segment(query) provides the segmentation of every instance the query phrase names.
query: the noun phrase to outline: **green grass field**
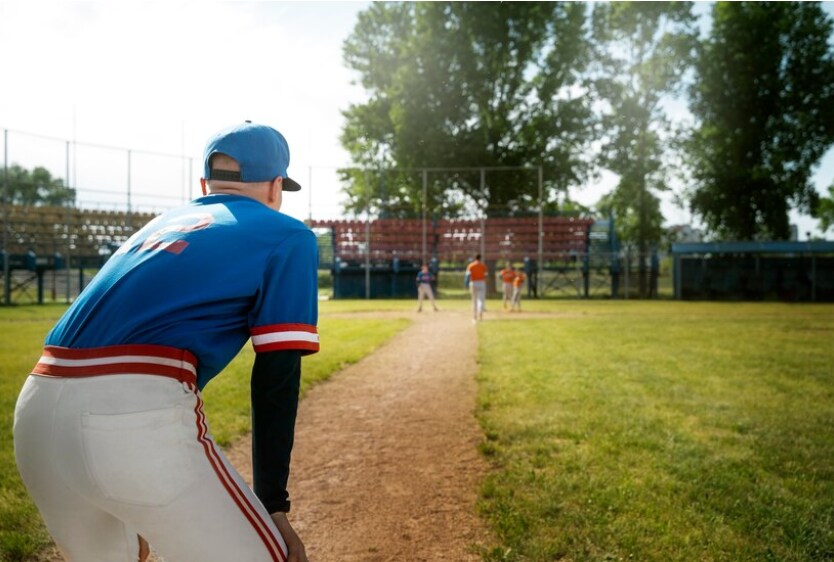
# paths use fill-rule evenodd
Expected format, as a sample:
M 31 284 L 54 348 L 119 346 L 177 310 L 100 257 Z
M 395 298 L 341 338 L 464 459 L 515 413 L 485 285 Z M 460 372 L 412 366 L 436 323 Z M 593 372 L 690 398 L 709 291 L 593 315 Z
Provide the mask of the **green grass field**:
M 526 309 L 550 309 L 561 314 L 557 317 L 484 323 L 480 328 L 479 417 L 486 436 L 482 449 L 493 469 L 482 488 L 481 509 L 504 545 L 489 556 L 490 560 L 547 561 L 834 561 L 834 306 L 820 305 L 552 301 L 527 304 Z
M 21 386 L 26 375 L 40 356 L 44 335 L 61 313 L 65 306 L 50 306 L 0 308 L 0 560 L 14 561 L 26 559 L 49 541 L 36 510 L 28 498 L 17 471 L 14 459 L 12 432 L 14 406 Z
M 834 551 L 834 305 L 814 305 L 553 300 L 524 302 L 525 318 L 499 312 L 500 302 L 492 299 L 487 321 L 479 325 L 478 416 L 485 435 L 480 448 L 491 469 L 482 487 L 479 508 L 502 545 L 483 555 L 487 561 L 833 561 Z M 43 337 L 63 306 L 0 308 L 0 560 L 25 560 L 49 541 L 18 479 L 12 454 L 11 429 L 13 404 L 25 373 L 37 359 Z M 413 301 L 333 301 L 322 303 L 320 331 L 325 352 L 304 361 L 304 388 L 365 355 L 407 324 L 408 320 L 362 316 L 365 310 L 412 311 Z M 206 407 L 217 441 L 228 444 L 248 428 L 248 350 L 244 350 L 228 371 L 205 390 Z M 465 300 L 440 300 L 441 309 L 469 310 Z

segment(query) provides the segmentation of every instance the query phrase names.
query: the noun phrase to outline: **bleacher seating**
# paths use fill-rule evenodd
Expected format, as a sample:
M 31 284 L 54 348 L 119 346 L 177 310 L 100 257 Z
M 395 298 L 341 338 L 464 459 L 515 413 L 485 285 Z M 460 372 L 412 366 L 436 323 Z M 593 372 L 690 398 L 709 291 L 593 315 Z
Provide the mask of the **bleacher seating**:
M 6 247 L 9 254 L 24 254 L 31 251 L 38 255 L 98 256 L 105 250 L 121 244 L 140 227 L 153 218 L 154 214 L 80 209 L 67 207 L 26 206 L 10 205 L 7 210 L 6 231 Z
M 454 264 L 464 263 L 483 250 L 485 259 L 496 259 L 520 262 L 525 258 L 539 259 L 539 217 L 508 217 L 461 220 L 446 219 L 427 221 L 425 225 L 425 258 L 436 257 L 441 263 Z M 335 255 L 344 262 L 361 263 L 366 259 L 365 246 L 369 246 L 369 260 L 376 262 L 390 262 L 395 258 L 418 261 L 423 259 L 424 225 L 420 219 L 375 219 L 367 223 L 363 220 L 314 220 L 310 227 L 331 229 Z M 594 222 L 592 218 L 550 216 L 542 218 L 542 256 L 545 262 L 568 261 L 587 250 L 589 229 Z

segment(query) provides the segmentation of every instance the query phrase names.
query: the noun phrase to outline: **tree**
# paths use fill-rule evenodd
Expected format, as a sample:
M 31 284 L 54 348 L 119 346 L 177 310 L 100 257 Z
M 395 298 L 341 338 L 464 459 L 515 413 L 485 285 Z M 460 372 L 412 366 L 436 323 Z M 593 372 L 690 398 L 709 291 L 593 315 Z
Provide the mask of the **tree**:
M 667 189 L 668 155 L 672 133 L 663 104 L 669 97 L 681 90 L 695 44 L 694 17 L 689 2 L 613 2 L 597 4 L 593 13 L 594 34 L 598 48 L 595 72 L 597 89 L 601 101 L 603 137 L 600 158 L 601 165 L 619 175 L 619 181 L 615 189 L 599 202 L 598 210 L 615 215 L 619 239 L 636 248 L 639 262 L 639 289 L 641 297 L 648 294 L 647 262 L 651 247 L 657 245 L 661 238 L 663 220 L 658 193 Z
M 50 172 L 42 167 L 36 167 L 30 171 L 16 164 L 12 164 L 7 170 L 8 191 L 3 191 L 0 195 L 5 193 L 9 203 L 27 206 L 68 206 L 74 204 L 76 195 L 75 189 L 64 186 L 62 178 L 53 178 Z M 0 173 L 0 185 L 2 185 L 3 177 Z
M 691 109 L 698 122 L 688 143 L 692 181 L 690 206 L 694 212 L 701 215 L 708 229 L 720 238 L 748 240 L 759 239 L 788 239 L 790 232 L 788 213 L 791 207 L 813 213 L 819 198 L 812 183 L 812 171 L 834 140 L 834 58 L 830 44 L 833 24 L 816 2 L 719 2 L 714 6 L 712 32 L 699 49 L 696 66 L 697 78 L 691 90 Z
M 813 215 L 820 220 L 819 228 L 823 233 L 833 226 L 834 226 L 834 184 L 828 187 L 828 195 L 830 196 L 821 198 L 820 199 L 814 211 Z
M 546 200 L 583 180 L 591 169 L 588 146 L 592 132 L 592 113 L 580 72 L 590 56 L 585 32 L 586 8 L 580 3 L 521 3 L 439 2 L 435 3 L 373 3 L 360 17 L 344 48 L 345 64 L 357 71 L 370 99 L 345 111 L 346 122 L 341 139 L 358 169 L 341 171 L 349 199 L 348 210 L 360 211 L 371 205 L 393 214 L 417 214 L 423 205 L 421 168 L 455 168 L 461 171 L 442 175 L 432 173 L 428 208 L 446 215 L 455 215 L 474 202 L 489 213 L 526 211 L 538 207 L 537 172 L 509 170 L 491 176 L 483 191 L 481 173 L 463 168 L 544 166 Z

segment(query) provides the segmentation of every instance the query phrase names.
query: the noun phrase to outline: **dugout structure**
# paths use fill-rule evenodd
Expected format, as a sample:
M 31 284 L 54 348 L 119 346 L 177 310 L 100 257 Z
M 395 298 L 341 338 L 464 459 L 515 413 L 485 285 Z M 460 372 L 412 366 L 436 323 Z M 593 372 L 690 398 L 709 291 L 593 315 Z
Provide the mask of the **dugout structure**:
M 415 293 L 415 276 L 424 262 L 435 275 L 440 271 L 459 271 L 462 283 L 464 267 L 476 254 L 480 254 L 494 275 L 508 262 L 525 269 L 528 279 L 528 294 L 534 297 L 566 285 L 578 296 L 589 296 L 595 287 L 595 272 L 601 272 L 615 295 L 616 242 L 613 238 L 613 224 L 609 221 L 598 221 L 590 217 L 551 216 L 495 217 L 463 220 L 435 219 L 314 220 L 309 225 L 331 244 L 329 251 L 320 251 L 320 256 L 328 255 L 333 279 L 333 298 L 394 298 L 413 297 Z M 539 278 L 547 271 L 547 280 Z
M 674 294 L 676 299 L 691 300 L 774 300 L 790 302 L 834 302 L 834 242 L 827 241 L 799 242 L 676 243 L 672 245 Z

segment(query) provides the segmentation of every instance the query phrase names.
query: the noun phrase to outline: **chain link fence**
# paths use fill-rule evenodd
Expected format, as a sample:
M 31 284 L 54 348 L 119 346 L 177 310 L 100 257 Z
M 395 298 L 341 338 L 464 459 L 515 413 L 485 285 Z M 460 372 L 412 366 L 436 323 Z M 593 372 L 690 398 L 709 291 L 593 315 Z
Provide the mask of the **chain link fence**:
M 310 166 L 305 176 L 293 175 L 306 189 L 284 202 L 295 206 L 293 215 L 307 221 L 318 235 L 323 286 L 335 292 L 332 276 L 351 268 L 360 271 L 363 285 L 355 293 L 371 298 L 370 276 L 385 271 L 407 276 L 429 262 L 438 276 L 440 294 L 464 295 L 462 280 L 465 264 L 479 253 L 496 273 L 508 262 L 527 270 L 530 297 L 600 297 L 627 298 L 666 295 L 668 273 L 658 263 L 639 265 L 637 257 L 618 249 L 611 222 L 579 213 L 572 216 L 548 214 L 545 209 L 558 203 L 546 201 L 541 167 L 428 168 L 413 170 L 355 170 Z M 4 129 L 2 137 L 4 171 L 2 177 L 4 302 L 71 301 L 111 252 L 151 217 L 197 197 L 196 181 L 202 174 L 201 163 L 190 156 L 87 143 Z M 60 208 L 22 208 L 11 199 L 7 170 L 14 164 L 28 170 L 43 168 L 75 193 L 73 205 Z M 318 193 L 325 187 L 352 178 L 359 182 L 343 202 Z M 507 189 L 514 197 L 499 205 L 492 201 L 496 192 Z M 493 279 L 489 286 L 494 294 L 498 288 Z M 352 211 L 341 210 L 345 203 Z

